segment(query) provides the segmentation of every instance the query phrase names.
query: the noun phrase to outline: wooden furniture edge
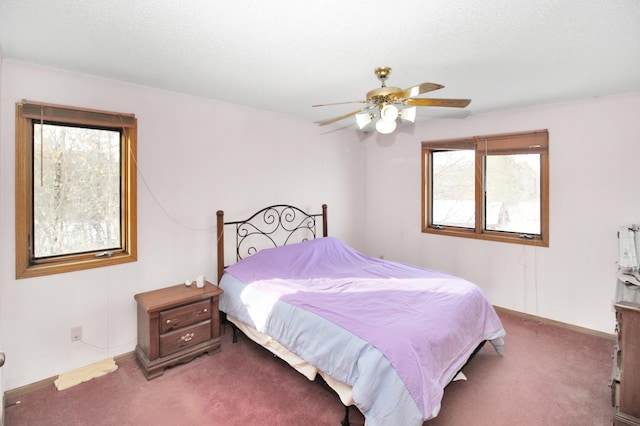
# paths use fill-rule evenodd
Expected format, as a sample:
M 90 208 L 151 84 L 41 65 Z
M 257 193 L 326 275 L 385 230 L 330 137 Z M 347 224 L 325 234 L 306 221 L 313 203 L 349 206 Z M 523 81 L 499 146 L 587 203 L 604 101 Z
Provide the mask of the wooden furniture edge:
M 217 218 L 217 278 L 216 285 L 219 285 L 224 271 L 224 210 L 218 210 L 216 214 Z
M 613 334 L 599 331 L 554 320 L 538 316 L 531 314 L 525 313 L 494 305 L 494 309 L 498 312 L 502 312 L 527 319 L 539 322 L 544 324 L 556 326 L 581 333 L 603 338 L 610 340 L 615 341 L 615 335 Z
M 182 293 L 182 290 L 188 288 L 194 293 L 183 296 L 180 300 L 186 303 L 192 303 L 212 297 L 220 296 L 224 291 L 218 287 L 218 285 L 206 280 L 203 288 L 197 288 L 194 283 L 191 287 L 187 287 L 183 284 L 179 284 L 167 287 L 160 288 L 136 294 L 134 297 L 139 306 L 147 312 L 158 312 L 172 306 L 174 301 L 174 298 L 169 302 L 159 303 L 151 294 L 169 290 L 174 292 L 178 292 Z M 151 300 L 146 299 L 151 297 Z M 156 302 L 154 303 L 150 305 L 151 302 Z
M 614 304 L 614 308 L 619 308 L 618 307 L 633 311 L 639 311 L 640 313 L 640 304 L 628 301 L 620 301 Z

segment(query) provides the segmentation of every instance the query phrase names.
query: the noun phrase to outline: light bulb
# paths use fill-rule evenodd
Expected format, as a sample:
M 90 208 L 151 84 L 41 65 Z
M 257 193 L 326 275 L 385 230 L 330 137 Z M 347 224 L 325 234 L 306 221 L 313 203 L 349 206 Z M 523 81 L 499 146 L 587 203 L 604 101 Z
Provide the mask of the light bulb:
M 396 128 L 396 122 L 394 121 L 386 121 L 383 119 L 381 119 L 376 122 L 376 129 L 379 133 L 386 134 L 392 133 Z
M 396 120 L 398 116 L 398 109 L 395 105 L 389 104 L 387 104 L 382 108 L 380 113 L 381 119 L 388 122 L 392 122 Z

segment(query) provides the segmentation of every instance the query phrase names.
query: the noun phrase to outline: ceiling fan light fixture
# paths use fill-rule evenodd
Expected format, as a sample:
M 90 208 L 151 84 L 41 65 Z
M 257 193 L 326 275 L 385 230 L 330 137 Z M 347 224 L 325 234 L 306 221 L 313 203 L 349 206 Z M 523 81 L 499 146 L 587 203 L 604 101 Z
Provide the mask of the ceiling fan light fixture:
M 383 107 L 382 108 L 380 113 L 381 119 L 387 122 L 394 122 L 398 117 L 399 112 L 397 107 L 396 106 L 391 104 L 388 104 Z
M 384 134 L 389 134 L 393 132 L 396 128 L 396 122 L 394 121 L 387 121 L 383 119 L 379 119 L 376 123 L 376 129 L 379 133 Z
M 396 129 L 398 118 L 401 123 L 410 122 L 415 124 L 416 116 L 416 107 L 446 107 L 463 108 L 469 105 L 470 99 L 417 98 L 415 96 L 443 88 L 443 85 L 427 82 L 412 86 L 404 90 L 398 87 L 390 87 L 385 84 L 392 68 L 386 67 L 375 68 L 375 74 L 382 83 L 381 87 L 368 91 L 366 95 L 366 100 L 362 100 L 311 105 L 315 107 L 356 103 L 366 105 L 355 110 L 334 118 L 317 122 L 321 126 L 329 125 L 344 119 L 356 116 L 356 122 L 361 130 L 371 122 L 376 121 L 376 129 L 381 133 L 387 134 L 392 132 Z M 361 113 L 376 109 L 373 113 Z
M 411 107 L 407 108 L 404 108 L 400 110 L 399 109 L 399 114 L 400 118 L 404 121 L 408 121 L 412 123 L 414 123 L 416 118 L 416 107 Z
M 370 113 L 363 113 L 361 114 L 357 114 L 356 117 L 356 122 L 360 130 L 361 129 L 362 129 L 374 120 L 374 115 Z

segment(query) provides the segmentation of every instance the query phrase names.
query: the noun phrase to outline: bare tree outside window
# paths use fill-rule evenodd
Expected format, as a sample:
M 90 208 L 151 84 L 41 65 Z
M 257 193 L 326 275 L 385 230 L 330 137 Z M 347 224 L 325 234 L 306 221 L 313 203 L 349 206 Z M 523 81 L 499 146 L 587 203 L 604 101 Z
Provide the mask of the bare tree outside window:
M 119 248 L 120 244 L 120 131 L 43 124 L 34 124 L 34 257 L 38 258 Z
M 540 200 L 540 154 L 519 154 L 517 155 L 494 155 L 486 157 L 486 179 L 485 183 L 486 193 L 486 228 L 494 230 L 539 235 L 541 231 Z
M 475 152 L 468 150 L 453 150 L 451 151 L 438 151 L 433 153 L 433 171 L 432 176 L 433 224 L 444 226 L 452 226 L 470 228 L 475 227 L 475 208 L 474 197 L 475 191 L 474 187 L 475 183 Z

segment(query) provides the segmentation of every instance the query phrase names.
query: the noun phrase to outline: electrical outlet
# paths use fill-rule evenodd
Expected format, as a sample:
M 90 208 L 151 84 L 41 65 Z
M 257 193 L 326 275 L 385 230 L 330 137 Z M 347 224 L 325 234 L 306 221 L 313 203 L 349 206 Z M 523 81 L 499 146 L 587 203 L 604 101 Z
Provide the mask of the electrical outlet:
M 76 327 L 72 327 L 71 330 L 71 340 L 72 342 L 77 341 L 81 341 L 82 339 L 82 327 L 80 326 Z

